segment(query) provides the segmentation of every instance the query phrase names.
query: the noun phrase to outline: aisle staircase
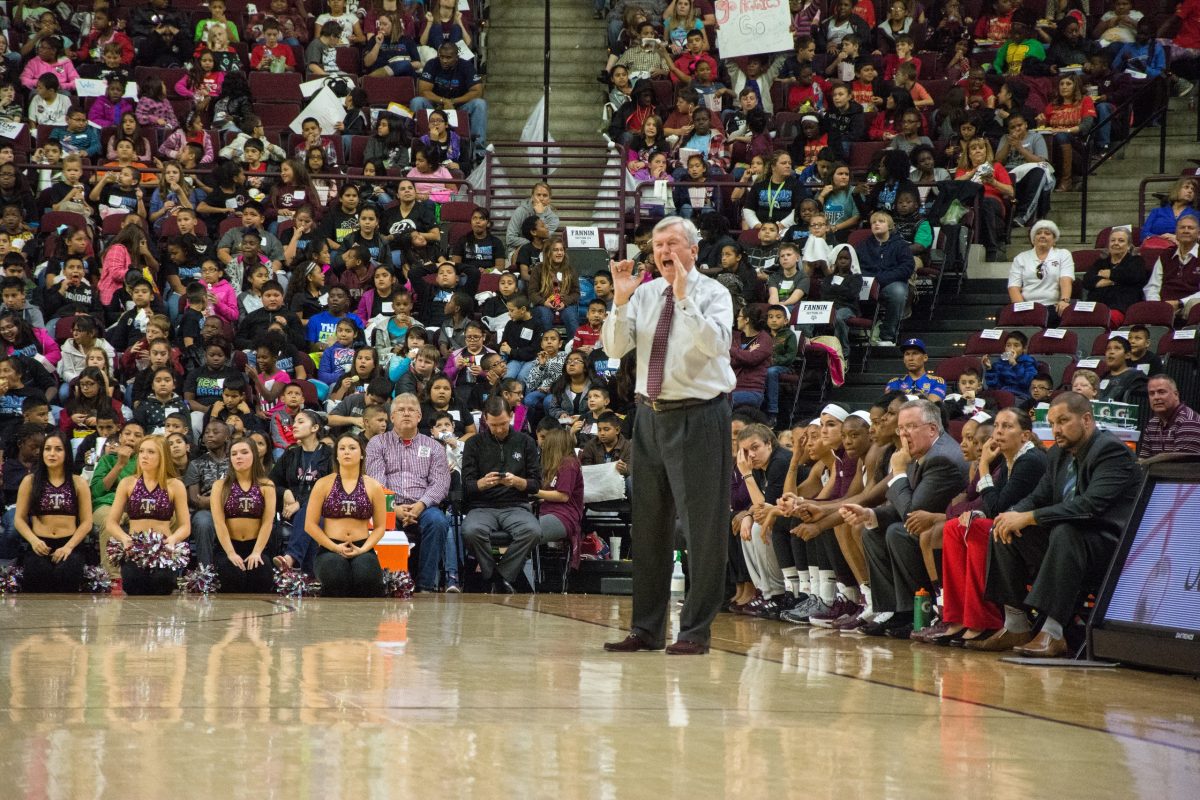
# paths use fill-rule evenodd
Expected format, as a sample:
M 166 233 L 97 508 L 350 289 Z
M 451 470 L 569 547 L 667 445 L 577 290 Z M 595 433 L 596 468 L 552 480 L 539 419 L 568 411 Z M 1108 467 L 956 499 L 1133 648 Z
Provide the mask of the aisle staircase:
M 489 104 L 489 138 L 493 141 L 518 141 L 523 126 L 542 95 L 544 67 L 543 48 L 544 0 L 496 0 L 491 4 L 488 31 L 488 68 L 486 96 Z M 550 134 L 556 141 L 592 141 L 598 139 L 603 91 L 594 78 L 606 59 L 605 22 L 592 19 L 592 0 L 551 0 L 551 73 Z

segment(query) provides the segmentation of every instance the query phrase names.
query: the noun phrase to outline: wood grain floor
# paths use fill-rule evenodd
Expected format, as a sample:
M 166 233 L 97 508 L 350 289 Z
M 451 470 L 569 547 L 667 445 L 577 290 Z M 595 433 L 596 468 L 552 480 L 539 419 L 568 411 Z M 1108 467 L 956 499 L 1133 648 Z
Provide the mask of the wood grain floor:
M 628 618 L 628 599 L 578 596 L 420 596 L 412 602 L 219 597 L 117 598 L 82 596 L 15 596 L 0 599 L 0 798 L 424 798 L 428 797 L 609 798 L 913 798 L 960 796 L 999 798 L 1195 798 L 1200 795 L 1200 681 L 1131 670 L 1051 670 L 1002 664 L 994 657 L 722 616 L 714 630 L 714 651 L 707 657 L 670 657 L 654 652 L 615 657 L 600 650 Z

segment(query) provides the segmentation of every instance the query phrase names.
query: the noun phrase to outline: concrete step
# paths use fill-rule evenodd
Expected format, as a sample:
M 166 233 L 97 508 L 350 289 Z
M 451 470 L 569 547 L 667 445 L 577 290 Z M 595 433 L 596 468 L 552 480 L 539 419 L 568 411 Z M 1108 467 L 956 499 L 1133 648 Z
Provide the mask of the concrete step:
M 493 3 L 490 12 L 489 27 L 493 28 L 501 26 L 520 26 L 527 30 L 535 29 L 540 35 L 544 17 L 544 0 L 503 0 L 503 2 Z M 607 29 L 605 21 L 592 19 L 591 3 L 584 0 L 552 0 L 550 17 L 552 32 L 564 27 L 588 27 L 602 32 Z

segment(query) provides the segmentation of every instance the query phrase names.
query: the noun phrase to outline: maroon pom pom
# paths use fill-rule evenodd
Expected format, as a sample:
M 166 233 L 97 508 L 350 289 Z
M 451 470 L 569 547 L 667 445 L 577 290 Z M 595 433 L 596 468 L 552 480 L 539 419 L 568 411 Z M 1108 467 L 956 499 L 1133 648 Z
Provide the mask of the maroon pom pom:
M 274 569 L 274 582 L 277 593 L 290 597 L 319 596 L 321 592 L 321 585 L 319 581 L 295 568 Z
M 84 584 L 86 591 L 99 594 L 108 594 L 112 592 L 113 588 L 113 581 L 111 577 L 104 568 L 97 566 L 89 566 L 84 568 Z M 113 540 L 109 540 L 110 546 Z
M 186 573 L 180 578 L 178 583 L 181 592 L 192 594 L 200 594 L 207 595 L 218 591 L 220 585 L 214 567 L 207 565 L 202 565 Z
M 20 591 L 20 583 L 23 573 L 22 568 L 14 565 L 0 567 L 0 595 L 16 593 Z
M 385 597 L 401 599 L 411 599 L 414 593 L 415 585 L 408 571 L 394 571 L 385 569 L 383 572 L 384 592 Z

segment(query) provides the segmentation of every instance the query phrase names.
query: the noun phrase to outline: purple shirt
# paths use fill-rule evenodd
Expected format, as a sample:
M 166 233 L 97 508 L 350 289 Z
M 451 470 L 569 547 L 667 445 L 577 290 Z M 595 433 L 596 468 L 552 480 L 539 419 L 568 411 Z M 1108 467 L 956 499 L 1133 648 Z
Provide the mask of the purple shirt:
M 567 502 L 542 501 L 540 505 L 540 515 L 553 515 L 562 523 L 568 538 L 577 544 L 581 534 L 581 525 L 583 513 L 583 483 L 580 465 L 575 458 L 567 458 L 560 464 L 556 476 L 543 484 L 544 490 L 563 492 L 568 496 Z
M 406 444 L 394 431 L 375 436 L 368 444 L 366 454 L 366 474 L 380 483 L 383 487 L 396 494 L 396 505 L 420 502 L 427 508 L 438 507 L 447 496 L 450 483 L 450 473 L 444 445 L 428 436 L 419 433 Z

